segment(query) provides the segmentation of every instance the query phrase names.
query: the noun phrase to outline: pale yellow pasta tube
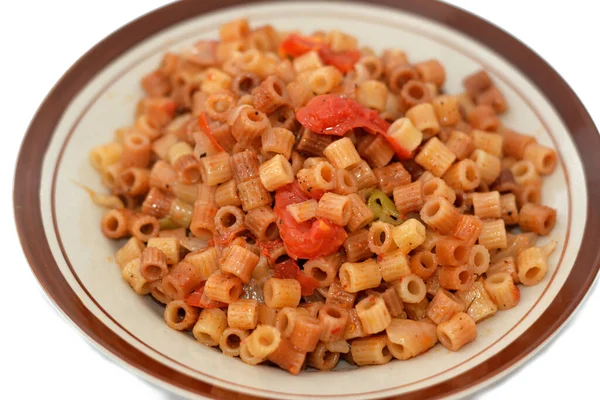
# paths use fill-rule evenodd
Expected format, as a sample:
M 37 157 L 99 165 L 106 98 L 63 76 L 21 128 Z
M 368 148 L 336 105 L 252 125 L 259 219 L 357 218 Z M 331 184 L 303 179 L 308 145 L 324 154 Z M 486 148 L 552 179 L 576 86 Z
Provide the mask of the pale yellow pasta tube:
M 371 288 L 378 287 L 382 279 L 380 268 L 375 260 L 371 259 L 360 263 L 351 263 L 347 262 L 342 264 L 339 272 L 340 282 L 344 290 L 353 293 Z
M 366 334 L 374 334 L 385 330 L 391 322 L 391 316 L 382 297 L 371 295 L 365 298 L 356 304 L 356 311 Z
M 375 335 L 364 338 L 356 339 L 352 342 L 351 351 L 352 358 L 357 365 L 370 365 L 385 364 L 392 360 L 392 356 L 387 348 L 387 335 Z
M 224 311 L 218 308 L 211 309 L 203 309 L 200 314 L 198 319 L 193 328 L 192 333 L 197 341 L 208 346 L 218 346 L 223 332 L 227 327 L 227 317 Z
M 269 278 L 265 284 L 263 289 L 265 302 L 268 307 L 274 308 L 293 307 L 297 307 L 300 301 L 301 295 L 301 290 L 300 283 L 295 279 L 287 279 Z
M 393 357 L 402 360 L 410 359 L 425 352 L 434 346 L 438 340 L 436 326 L 428 322 L 416 321 L 405 319 L 392 319 L 391 323 L 386 329 L 386 333 L 388 344 L 388 348 Z
M 335 168 L 345 169 L 354 167 L 360 163 L 361 159 L 353 143 L 349 138 L 346 137 L 341 139 L 334 141 L 323 150 L 324 155 Z
M 273 191 L 292 182 L 294 179 L 294 175 L 290 162 L 282 155 L 277 153 L 274 157 L 260 165 L 259 170 L 260 179 L 266 189 L 270 191 Z
M 457 351 L 465 345 L 475 340 L 477 336 L 477 328 L 475 322 L 471 316 L 463 312 L 461 312 L 456 314 L 449 320 L 438 325 L 437 330 L 438 337 L 441 344 L 448 349 L 452 351 Z
M 392 234 L 394 241 L 400 250 L 407 254 L 412 250 L 418 247 L 425 241 L 426 235 L 426 230 L 424 225 L 416 219 L 412 218 L 393 228 Z

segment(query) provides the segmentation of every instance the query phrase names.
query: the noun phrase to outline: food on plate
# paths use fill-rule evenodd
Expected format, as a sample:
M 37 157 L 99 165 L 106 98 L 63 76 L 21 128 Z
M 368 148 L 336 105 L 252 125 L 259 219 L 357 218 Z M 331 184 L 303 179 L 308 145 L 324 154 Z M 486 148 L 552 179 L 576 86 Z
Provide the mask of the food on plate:
M 557 152 L 504 125 L 499 117 L 510 107 L 488 73 L 482 70 L 464 78 L 464 93 L 452 94 L 445 92 L 446 70 L 439 60 L 411 60 L 400 50 L 388 49 L 379 54 L 341 31 L 317 32 L 307 36 L 296 32 L 279 32 L 269 25 L 251 29 L 246 20 L 235 20 L 220 27 L 220 41 L 203 40 L 178 53 L 165 53 L 160 65 L 140 80 L 145 96 L 138 104 L 133 125 L 116 130 L 114 141 L 93 149 L 89 157 L 111 195 L 92 194 L 95 202 L 107 208 L 100 225 L 106 238 L 124 240 L 115 257 L 125 281 L 140 295 L 149 295 L 165 305 L 164 318 L 169 328 L 191 332 L 199 342 L 252 365 L 270 362 L 296 375 L 305 365 L 322 370 L 332 370 L 341 358 L 360 366 L 414 358 L 439 343 L 454 352 L 476 339 L 478 322 L 519 304 L 521 288 L 541 282 L 550 270 L 547 261 L 557 242 L 536 245 L 537 237 L 549 235 L 556 222 L 556 210 L 541 204 L 542 177 L 555 171 Z

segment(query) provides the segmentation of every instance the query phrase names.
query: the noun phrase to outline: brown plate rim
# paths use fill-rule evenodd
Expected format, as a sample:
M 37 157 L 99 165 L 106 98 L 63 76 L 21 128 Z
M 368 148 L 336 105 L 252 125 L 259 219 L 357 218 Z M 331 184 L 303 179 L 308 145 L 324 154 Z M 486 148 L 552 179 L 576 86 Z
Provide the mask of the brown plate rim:
M 259 2 L 255 0 L 235 0 L 209 1 L 183 0 L 163 7 L 147 14 L 121 28 L 96 45 L 76 62 L 63 76 L 50 92 L 36 113 L 22 142 L 15 174 L 14 199 L 15 220 L 24 252 L 34 273 L 51 300 L 94 342 L 135 369 L 190 394 L 200 394 L 210 397 L 237 396 L 234 392 L 223 390 L 179 372 L 149 357 L 122 339 L 89 311 L 64 279 L 52 254 L 43 227 L 41 212 L 40 193 L 43 159 L 55 128 L 67 106 L 87 83 L 117 57 L 149 36 L 180 22 L 225 7 Z M 501 55 L 532 81 L 554 107 L 575 143 L 584 168 L 588 197 L 587 216 L 581 248 L 569 277 L 550 305 L 532 326 L 511 344 L 482 364 L 448 380 L 392 398 L 403 399 L 432 398 L 454 394 L 470 389 L 516 365 L 550 338 L 578 306 L 591 286 L 600 268 L 600 249 L 595 245 L 600 233 L 600 211 L 591 205 L 600 204 L 600 177 L 592 172 L 600 170 L 600 135 L 587 111 L 570 87 L 542 58 L 512 36 L 490 23 L 465 11 L 435 0 L 371 0 L 370 4 L 382 5 L 413 13 L 454 29 L 476 40 Z

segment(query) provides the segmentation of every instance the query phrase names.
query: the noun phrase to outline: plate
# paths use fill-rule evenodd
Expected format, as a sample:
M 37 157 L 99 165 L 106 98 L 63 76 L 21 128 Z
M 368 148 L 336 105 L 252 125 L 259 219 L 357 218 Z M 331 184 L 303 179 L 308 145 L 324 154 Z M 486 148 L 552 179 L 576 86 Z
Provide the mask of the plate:
M 150 380 L 188 397 L 202 395 L 215 398 L 344 399 L 396 398 L 407 399 L 462 396 L 496 380 L 528 359 L 556 334 L 583 299 L 598 272 L 600 220 L 597 206 L 600 202 L 600 156 L 600 135 L 576 95 L 551 67 L 519 41 L 484 20 L 440 2 L 420 0 L 397 1 L 379 0 L 367 4 L 310 2 L 258 3 L 239 0 L 217 1 L 180 1 L 153 12 L 118 30 L 83 56 L 60 80 L 36 113 L 23 142 L 17 166 L 14 195 L 16 219 L 23 249 L 36 276 L 53 303 L 104 353 Z M 439 346 L 414 360 L 356 369 L 346 365 L 329 372 L 302 372 L 298 377 L 268 366 L 252 367 L 196 343 L 193 338 L 169 329 L 163 322 L 161 306 L 132 292 L 111 259 L 119 244 L 105 239 L 98 228 L 102 212 L 74 182 L 81 182 L 100 190 L 100 179 L 89 163 L 87 155 L 92 147 L 112 140 L 114 129 L 131 123 L 137 101 L 142 95 L 138 79 L 157 65 L 165 51 L 182 49 L 201 38 L 216 38 L 220 24 L 243 15 L 255 25 L 269 23 L 280 29 L 310 31 L 338 29 L 356 35 L 362 43 L 378 50 L 389 47 L 404 49 L 414 62 L 435 57 L 446 66 L 448 78 L 446 87 L 451 93 L 460 91 L 462 77 L 482 68 L 488 70 L 512 107 L 502 120 L 509 126 L 535 136 L 540 143 L 556 148 L 560 157 L 558 169 L 545 180 L 543 202 L 558 209 L 558 222 L 550 237 L 560 245 L 549 260 L 550 271 L 540 284 L 524 289 L 518 307 L 480 323 L 478 340 L 454 354 Z

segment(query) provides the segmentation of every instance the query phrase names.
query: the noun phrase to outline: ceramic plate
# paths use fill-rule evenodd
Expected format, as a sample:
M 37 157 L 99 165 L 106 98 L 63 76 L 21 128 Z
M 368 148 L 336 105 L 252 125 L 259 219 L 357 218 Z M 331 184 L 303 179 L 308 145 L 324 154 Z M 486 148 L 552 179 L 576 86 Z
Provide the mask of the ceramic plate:
M 360 399 L 383 398 L 414 399 L 464 395 L 496 380 L 529 358 L 553 337 L 580 303 L 595 278 L 598 269 L 600 218 L 596 205 L 600 204 L 600 135 L 578 98 L 550 66 L 517 40 L 487 22 L 441 2 L 417 0 L 332 3 L 310 2 L 256 3 L 249 1 L 189 1 L 174 3 L 145 16 L 118 30 L 87 53 L 66 73 L 41 106 L 24 140 L 16 172 L 15 214 L 24 251 L 43 288 L 64 314 L 105 353 L 150 380 L 190 398 L 198 395 L 230 399 L 241 394 L 265 398 L 292 399 Z M 487 69 L 506 97 L 511 110 L 502 118 L 507 125 L 535 136 L 540 143 L 556 148 L 561 158 L 557 169 L 544 183 L 543 202 L 559 210 L 557 224 L 550 237 L 560 244 L 549 260 L 550 270 L 541 284 L 524 289 L 518 306 L 480 324 L 478 340 L 454 354 L 439 346 L 413 360 L 357 369 L 341 366 L 333 372 L 302 372 L 298 377 L 268 366 L 251 367 L 195 342 L 192 337 L 169 329 L 163 321 L 162 308 L 149 298 L 137 296 L 120 277 L 120 272 L 111 259 L 119 244 L 105 239 L 98 226 L 103 210 L 93 205 L 86 193 L 73 182 L 82 182 L 100 190 L 99 178 L 86 157 L 92 147 L 112 140 L 114 129 L 131 123 L 137 101 L 142 95 L 139 78 L 154 68 L 165 51 L 182 49 L 202 38 L 216 38 L 220 24 L 244 16 L 254 24 L 271 24 L 280 29 L 310 31 L 338 29 L 356 35 L 362 43 L 378 50 L 388 47 L 402 48 L 415 61 L 436 57 L 446 66 L 448 79 L 446 85 L 449 92 L 460 92 L 462 77 L 482 68 Z

